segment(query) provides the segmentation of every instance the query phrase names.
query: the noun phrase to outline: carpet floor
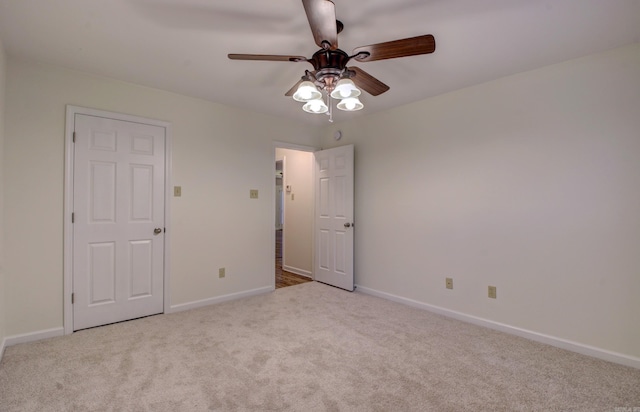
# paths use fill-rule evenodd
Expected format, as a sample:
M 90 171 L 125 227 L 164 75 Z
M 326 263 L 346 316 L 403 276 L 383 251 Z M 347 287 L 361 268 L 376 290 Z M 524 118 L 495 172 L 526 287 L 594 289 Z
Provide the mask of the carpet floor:
M 599 360 L 356 292 L 351 293 L 315 282 L 279 289 L 275 292 L 179 313 L 160 315 L 77 332 L 72 335 L 8 347 L 0 365 L 0 411 L 463 411 L 625 411 L 640 407 L 640 370 Z

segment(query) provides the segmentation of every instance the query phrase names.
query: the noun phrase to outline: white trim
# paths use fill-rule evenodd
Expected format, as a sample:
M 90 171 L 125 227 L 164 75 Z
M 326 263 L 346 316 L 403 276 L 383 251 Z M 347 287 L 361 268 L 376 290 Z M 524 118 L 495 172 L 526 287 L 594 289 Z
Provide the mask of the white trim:
M 302 276 L 310 278 L 312 278 L 312 272 L 310 271 L 297 268 L 289 266 L 283 265 L 283 270 L 289 272 Z
M 292 143 L 277 141 L 273 141 L 274 157 L 275 155 L 275 149 L 279 148 L 286 149 L 301 151 L 310 152 L 314 152 L 320 150 L 318 148 L 310 146 L 296 144 Z
M 76 114 L 82 114 L 163 127 L 165 131 L 165 211 L 164 220 L 165 224 L 164 255 L 164 312 L 167 313 L 170 309 L 170 250 L 171 228 L 170 220 L 171 216 L 170 211 L 171 198 L 172 136 L 171 123 L 164 121 L 125 114 L 75 106 L 67 104 L 66 109 L 65 144 L 65 174 L 64 197 L 63 241 L 63 330 L 65 335 L 73 333 L 73 308 L 71 302 L 71 295 L 73 291 L 72 263 L 73 259 L 73 227 L 71 221 L 71 214 L 73 210 L 73 143 L 74 119 Z
M 167 313 L 174 313 L 194 309 L 228 301 L 254 296 L 275 291 L 274 285 L 230 294 L 181 304 L 173 305 Z
M 63 237 L 63 320 L 64 334 L 71 334 L 73 331 L 73 312 L 70 297 L 73 292 L 72 273 L 73 249 L 73 227 L 70 217 L 73 212 L 73 176 L 74 172 L 73 139 L 75 111 L 76 107 L 67 105 L 66 110 L 65 141 L 65 173 L 64 196 Z
M 27 333 L 25 334 L 10 336 L 6 337 L 3 344 L 7 347 L 23 343 L 27 343 L 60 336 L 64 335 L 64 327 L 59 327 L 50 329 Z
M 286 189 L 288 184 L 289 176 L 287 170 L 287 157 L 285 154 L 282 158 L 282 167 L 283 173 L 282 184 L 284 193 L 282 203 L 282 214 L 283 218 L 282 222 L 281 245 L 281 255 L 280 259 L 281 266 L 284 266 L 284 262 L 286 262 L 286 249 L 287 217 L 287 200 L 286 202 L 287 194 Z M 275 286 L 276 278 L 275 274 L 276 270 L 274 265 L 274 284 Z M 277 159 L 277 154 L 278 148 L 275 149 Z M 275 250 L 275 244 L 272 248 L 272 250 Z M 275 204 L 275 200 L 273 203 Z M 274 183 L 275 185 L 275 178 Z
M 640 369 L 640 358 L 615 352 L 552 336 L 477 317 L 463 313 L 432 305 L 358 285 L 356 285 L 356 291 L 432 312 L 438 314 L 476 325 L 496 330 L 567 350 L 596 358 L 615 363 Z
M 171 308 L 170 277 L 170 270 L 171 266 L 170 262 L 171 252 L 171 198 L 173 194 L 172 181 L 172 124 L 165 122 L 165 200 L 164 211 L 165 215 L 164 261 L 164 303 L 163 307 L 164 313 L 169 313 Z

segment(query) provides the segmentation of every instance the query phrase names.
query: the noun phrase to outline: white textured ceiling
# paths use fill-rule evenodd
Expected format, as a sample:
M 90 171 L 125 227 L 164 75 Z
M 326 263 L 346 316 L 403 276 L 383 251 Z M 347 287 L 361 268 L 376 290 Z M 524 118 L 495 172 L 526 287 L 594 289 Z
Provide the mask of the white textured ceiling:
M 307 114 L 301 110 L 301 104 L 283 95 L 311 66 L 306 63 L 227 60 L 227 53 L 303 55 L 309 57 L 317 50 L 300 0 L 0 0 L 0 37 L 8 54 L 101 75 L 313 124 L 327 121 L 327 116 Z M 358 1 L 334 0 L 338 19 L 344 23 L 345 29 L 339 36 L 339 47 L 349 53 L 358 46 L 426 34 L 435 35 L 437 48 L 434 54 L 365 63 L 353 63 L 390 86 L 390 91 L 376 97 L 363 93 L 364 110 L 356 113 L 336 113 L 337 121 L 394 107 L 497 78 L 640 41 L 640 0 L 380 0 Z

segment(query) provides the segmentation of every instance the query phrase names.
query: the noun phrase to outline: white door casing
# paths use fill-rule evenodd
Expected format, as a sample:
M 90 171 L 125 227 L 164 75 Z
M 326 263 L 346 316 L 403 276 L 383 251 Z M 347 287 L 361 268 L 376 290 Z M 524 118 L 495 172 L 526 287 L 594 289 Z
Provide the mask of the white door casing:
M 85 328 L 164 312 L 165 170 L 165 147 L 166 129 L 161 126 L 76 113 L 73 120 L 75 135 L 73 159 L 73 217 L 72 231 L 73 241 L 72 273 L 73 287 L 73 330 Z
M 315 280 L 351 291 L 354 291 L 354 266 L 353 252 L 354 230 L 354 145 L 348 145 L 315 152 L 315 237 L 314 270 Z
M 279 160 L 278 153 L 278 149 L 284 149 L 293 150 L 301 152 L 313 153 L 317 151 L 317 147 L 296 144 L 278 141 L 273 141 L 273 161 L 275 162 Z M 286 189 L 287 172 L 286 161 L 286 156 L 281 159 L 283 163 L 283 189 Z M 315 249 L 312 245 L 311 269 L 310 273 L 304 275 L 309 276 L 315 279 L 313 273 Z M 284 241 L 284 230 L 286 230 L 283 225 L 283 263 L 284 261 L 285 248 Z M 313 246 L 315 236 L 313 228 L 310 239 Z M 311 169 L 309 173 L 314 174 L 315 164 L 310 164 Z M 314 228 L 314 220 L 315 218 L 312 213 L 311 221 L 309 222 Z M 275 283 L 276 279 L 275 272 L 275 266 L 274 268 L 273 285 L 275 290 Z M 272 250 L 275 248 L 275 235 L 273 239 Z M 314 180 L 311 176 L 310 186 L 314 184 Z M 273 182 L 274 192 L 276 189 L 276 183 L 274 178 L 274 184 Z M 273 204 L 275 214 L 276 209 L 275 198 Z M 284 214 L 285 203 L 283 199 L 283 214 Z M 283 215 L 283 223 L 285 220 Z

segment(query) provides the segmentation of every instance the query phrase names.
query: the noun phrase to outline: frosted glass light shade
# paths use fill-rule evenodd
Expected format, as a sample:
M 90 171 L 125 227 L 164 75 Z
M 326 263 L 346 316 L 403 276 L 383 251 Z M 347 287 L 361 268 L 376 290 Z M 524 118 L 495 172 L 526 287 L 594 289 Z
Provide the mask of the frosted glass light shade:
M 303 110 L 306 112 L 316 114 L 327 113 L 328 109 L 327 105 L 320 99 L 316 99 L 308 102 L 303 106 Z
M 331 97 L 337 99 L 343 99 L 355 97 L 360 96 L 361 92 L 355 85 L 353 81 L 345 78 L 338 81 L 335 88 L 331 94 Z
M 352 98 L 347 98 L 342 100 L 338 103 L 336 107 L 341 110 L 348 111 L 355 111 L 359 110 L 363 108 L 363 104 L 361 103 L 357 97 L 350 97 Z
M 321 93 L 313 83 L 309 81 L 303 81 L 299 86 L 293 96 L 293 99 L 300 102 L 307 102 L 313 100 L 318 99 L 322 97 Z

